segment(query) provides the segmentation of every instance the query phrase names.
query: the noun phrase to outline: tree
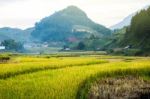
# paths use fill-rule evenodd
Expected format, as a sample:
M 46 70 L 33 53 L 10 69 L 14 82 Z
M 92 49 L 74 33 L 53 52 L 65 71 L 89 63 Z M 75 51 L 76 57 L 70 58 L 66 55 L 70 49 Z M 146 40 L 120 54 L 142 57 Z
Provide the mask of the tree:
M 128 27 L 124 39 L 125 44 L 132 45 L 134 46 L 132 47 L 139 48 L 144 51 L 149 51 L 150 53 L 150 8 L 146 9 L 148 10 L 142 10 L 141 12 L 137 13 L 137 15 L 133 17 L 132 21 L 131 22 L 131 26 Z
M 85 44 L 83 42 L 79 42 L 78 46 L 77 47 L 78 50 L 84 50 L 85 48 Z
M 15 40 L 9 39 L 10 40 L 5 40 L 0 44 L 4 46 L 5 46 L 6 50 L 16 51 L 20 51 L 24 49 L 23 46 L 24 45 L 19 42 L 15 42 Z

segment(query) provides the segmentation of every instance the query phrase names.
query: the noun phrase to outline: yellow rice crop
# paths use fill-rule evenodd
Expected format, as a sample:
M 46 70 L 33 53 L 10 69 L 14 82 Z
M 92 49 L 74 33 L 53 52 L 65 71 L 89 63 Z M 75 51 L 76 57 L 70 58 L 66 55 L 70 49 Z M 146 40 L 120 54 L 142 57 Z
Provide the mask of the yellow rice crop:
M 110 57 L 108 57 L 108 60 L 105 56 L 105 60 L 100 60 L 103 58 L 101 57 L 76 57 L 56 58 L 45 59 L 43 58 L 27 59 L 27 57 L 23 59 L 23 58 L 19 57 L 21 58 L 19 61 L 15 60 L 11 63 L 0 64 L 0 68 L 1 66 L 2 68 L 0 71 L 1 75 L 10 72 L 16 72 L 28 69 L 37 68 L 42 68 L 45 66 L 59 67 L 63 67 L 64 68 L 60 68 L 45 70 L 47 69 L 35 72 L 20 74 L 16 75 L 16 77 L 10 77 L 7 79 L 1 79 L 0 82 L 0 99 L 76 99 L 77 92 L 79 91 L 79 87 L 81 86 L 84 81 L 93 75 L 93 76 L 99 73 L 104 73 L 108 72 L 113 74 L 114 71 L 121 70 L 125 70 L 130 69 L 134 72 L 136 70 L 140 70 L 144 69 L 143 75 L 145 71 L 146 72 L 149 73 L 150 71 L 150 59 L 146 58 L 136 59 L 128 62 L 121 59 L 122 60 L 116 61 L 110 61 Z M 94 63 L 98 61 L 99 63 L 95 64 L 91 64 Z M 101 63 L 102 61 L 106 62 L 102 64 Z M 91 62 L 91 63 L 87 65 L 87 63 Z

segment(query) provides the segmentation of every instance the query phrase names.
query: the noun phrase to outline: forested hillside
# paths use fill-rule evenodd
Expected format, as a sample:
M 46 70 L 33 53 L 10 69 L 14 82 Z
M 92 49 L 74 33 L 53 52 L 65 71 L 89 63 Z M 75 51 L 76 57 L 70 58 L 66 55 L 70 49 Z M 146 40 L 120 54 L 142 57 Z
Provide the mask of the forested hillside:
M 131 45 L 134 47 L 132 48 L 137 48 L 141 49 L 141 50 L 146 52 L 150 52 L 150 8 L 146 9 L 148 10 L 143 10 L 134 17 L 133 18 L 131 24 L 131 26 L 127 28 L 127 29 L 124 39 L 124 45 L 126 44 Z
M 32 37 L 39 39 L 42 41 L 46 41 L 49 42 L 53 41 L 58 42 L 63 41 L 61 42 L 67 41 L 72 38 L 77 39 L 77 40 L 80 39 L 86 38 L 91 36 L 92 34 L 99 37 L 107 36 L 111 34 L 111 31 L 105 27 L 101 25 L 97 24 L 88 18 L 86 14 L 80 9 L 74 6 L 70 6 L 62 10 L 57 12 L 50 16 L 43 19 L 35 25 L 35 29 L 32 33 Z
M 129 49 L 133 49 L 135 50 L 136 48 L 137 53 L 135 54 L 140 55 L 149 55 L 150 53 L 150 8 L 143 10 L 135 15 L 132 19 L 131 24 L 131 25 L 122 29 L 118 30 L 115 31 L 112 37 L 114 37 L 110 41 L 106 46 L 107 49 L 114 48 L 121 48 L 123 49 L 127 47 L 127 46 L 131 48 Z

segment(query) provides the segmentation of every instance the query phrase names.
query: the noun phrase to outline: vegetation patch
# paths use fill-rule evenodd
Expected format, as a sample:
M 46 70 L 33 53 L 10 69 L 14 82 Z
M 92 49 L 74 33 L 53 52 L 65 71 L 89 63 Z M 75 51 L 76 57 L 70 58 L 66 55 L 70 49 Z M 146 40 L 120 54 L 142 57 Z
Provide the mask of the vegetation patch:
M 150 71 L 149 67 L 140 68 L 143 66 L 141 66 L 137 68 L 135 68 L 135 67 L 138 67 L 136 66 L 135 65 L 134 68 L 130 68 L 126 67 L 127 68 L 122 69 L 124 68 L 120 69 L 122 68 L 118 69 L 120 68 L 117 69 L 117 68 L 113 71 L 114 70 L 109 71 L 109 70 L 102 72 L 100 72 L 94 75 L 90 75 L 92 76 L 83 81 L 78 90 L 78 92 L 76 98 L 79 99 L 87 99 L 89 98 L 90 90 L 91 92 L 91 87 L 94 86 L 95 83 L 99 83 L 99 81 L 104 80 L 110 78 L 128 77 L 132 76 L 133 77 L 139 77 L 149 80 L 150 78 L 150 73 L 149 69 Z M 129 67 L 133 66 L 132 65 L 131 63 L 133 62 L 128 62 L 129 64 L 128 63 Z M 102 98 L 98 98 L 96 99 L 100 99 Z M 127 66 L 127 64 L 125 65 Z
M 9 61 L 10 59 L 10 57 L 8 56 L 0 55 L 0 63 L 4 63 Z
M 91 88 L 88 94 L 88 99 L 150 99 L 150 81 L 144 80 L 138 77 L 127 76 L 129 77 L 124 77 L 110 78 L 106 78 L 94 83 Z

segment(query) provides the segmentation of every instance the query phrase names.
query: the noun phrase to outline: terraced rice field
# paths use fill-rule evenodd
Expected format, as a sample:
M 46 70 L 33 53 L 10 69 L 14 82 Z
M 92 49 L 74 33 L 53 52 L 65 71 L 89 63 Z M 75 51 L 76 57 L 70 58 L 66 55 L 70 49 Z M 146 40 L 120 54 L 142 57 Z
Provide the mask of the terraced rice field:
M 17 56 L 11 56 L 11 58 L 9 61 L 0 63 L 0 99 L 86 99 L 86 96 L 91 84 L 97 79 L 103 78 L 109 76 L 110 77 L 130 75 L 137 75 L 142 77 L 146 79 L 149 79 L 150 75 L 150 58 L 148 57 L 129 57 L 119 56 L 97 55 L 91 55 L 69 56 L 61 56 L 57 57 L 53 55 L 46 56 L 46 57 L 42 55 L 40 56 L 19 55 Z

